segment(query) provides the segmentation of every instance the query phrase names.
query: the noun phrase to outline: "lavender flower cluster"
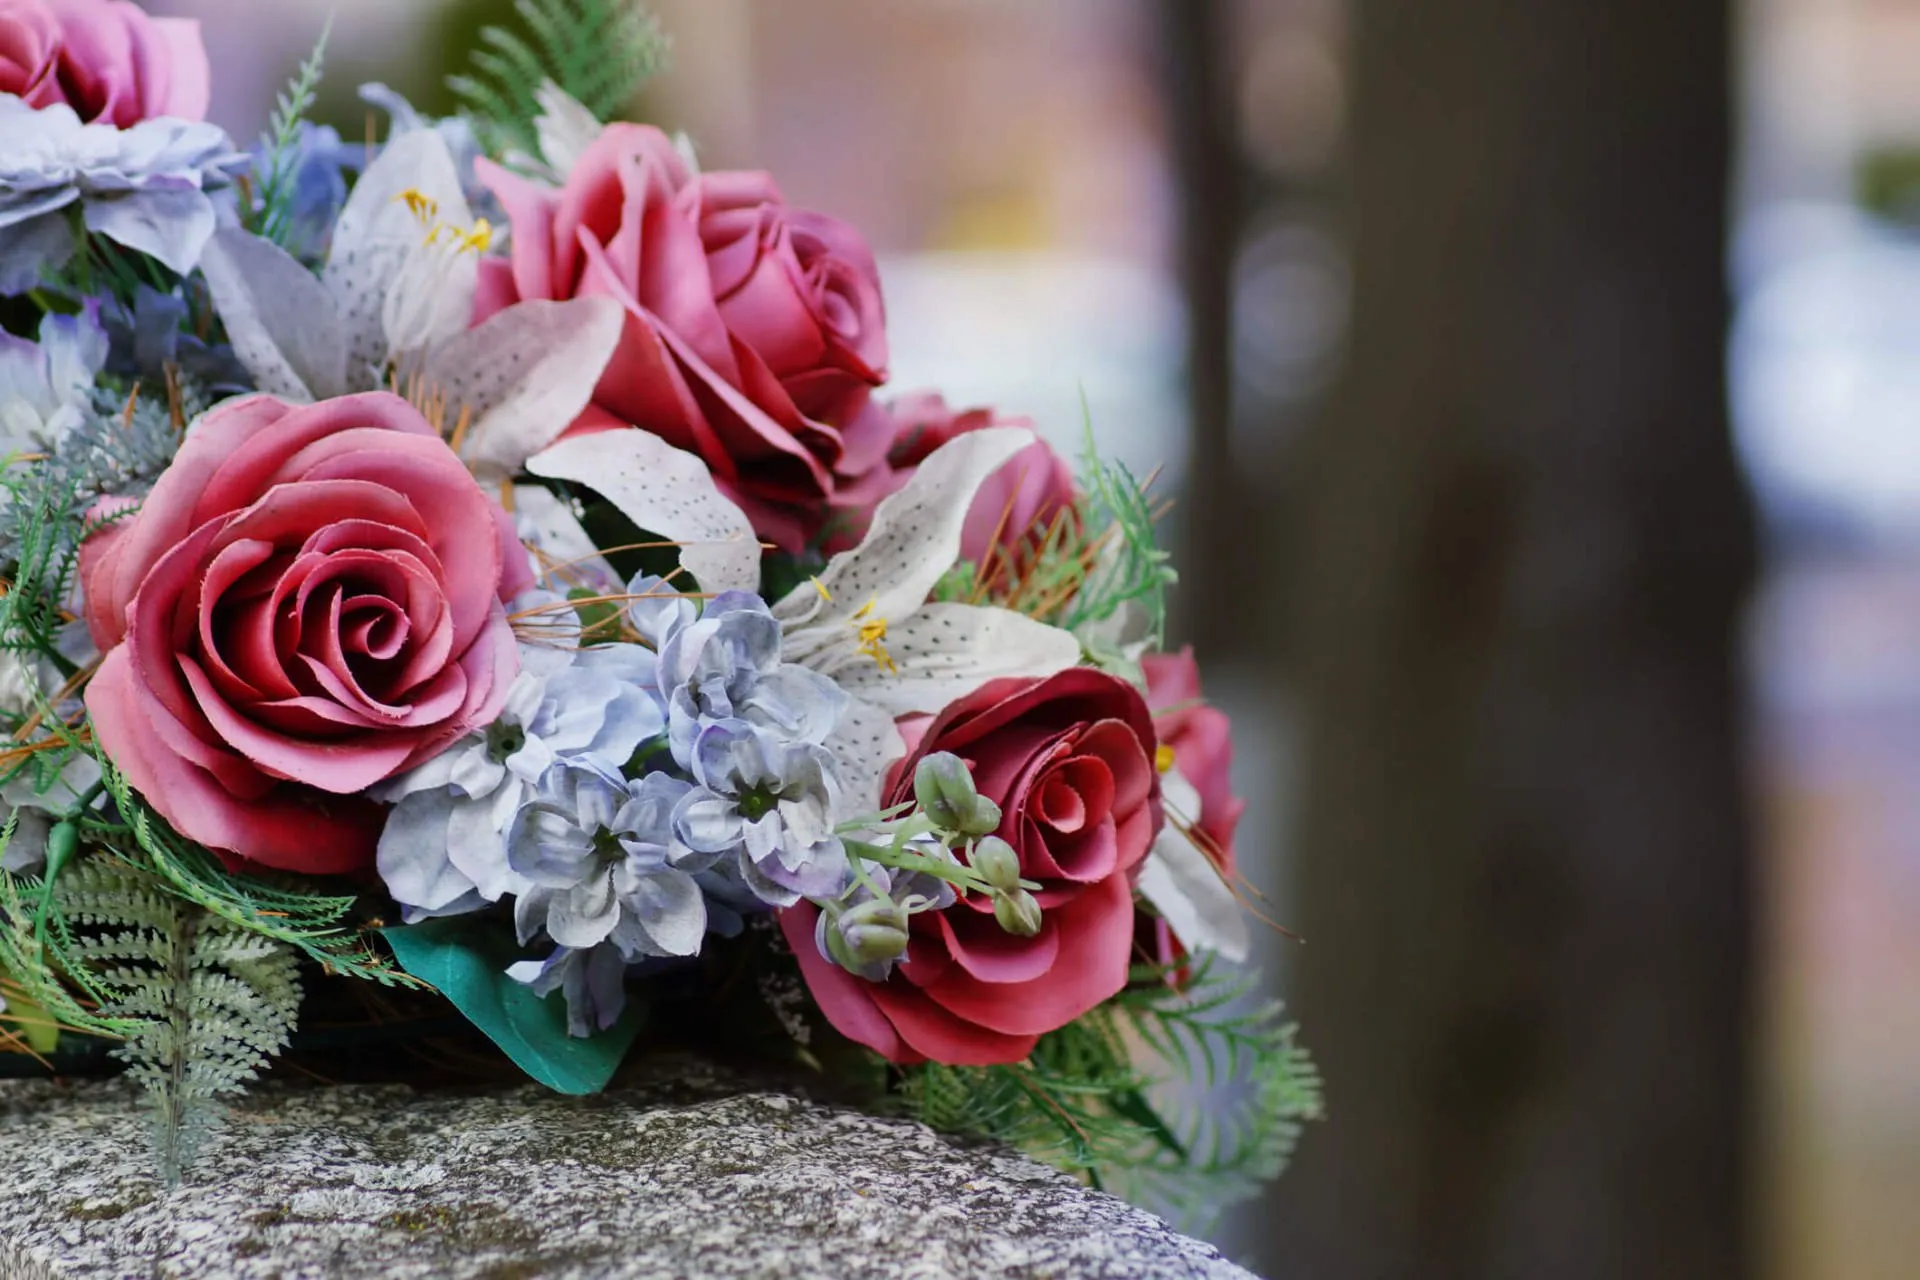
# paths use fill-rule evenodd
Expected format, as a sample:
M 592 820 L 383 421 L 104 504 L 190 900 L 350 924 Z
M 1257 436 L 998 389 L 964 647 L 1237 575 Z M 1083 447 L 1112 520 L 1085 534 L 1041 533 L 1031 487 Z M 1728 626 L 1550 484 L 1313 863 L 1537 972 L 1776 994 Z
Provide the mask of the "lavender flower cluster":
M 551 955 L 512 966 L 509 973 L 541 994 L 563 991 L 575 1035 L 610 1026 L 620 1015 L 628 967 L 696 955 L 707 932 L 736 932 L 742 913 L 843 893 L 850 876 L 847 852 L 834 827 L 842 796 L 827 742 L 847 710 L 848 696 L 827 677 L 782 660 L 780 626 L 760 597 L 740 591 L 720 594 L 703 609 L 654 577 L 631 582 L 624 617 L 639 642 L 583 643 L 578 616 L 566 599 L 545 591 L 518 599 L 522 665 L 499 720 L 387 785 L 381 797 L 395 802 L 379 845 L 379 871 L 409 921 L 476 911 L 511 898 L 520 944 L 553 943 Z

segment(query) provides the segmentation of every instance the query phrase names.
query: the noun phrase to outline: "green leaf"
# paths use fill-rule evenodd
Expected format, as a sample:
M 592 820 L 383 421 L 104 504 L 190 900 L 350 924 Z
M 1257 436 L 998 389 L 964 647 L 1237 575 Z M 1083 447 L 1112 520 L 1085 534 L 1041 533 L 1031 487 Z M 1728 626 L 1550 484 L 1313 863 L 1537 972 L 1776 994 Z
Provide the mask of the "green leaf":
M 435 987 L 534 1080 L 562 1094 L 583 1095 L 599 1092 L 613 1076 L 645 1020 L 639 1007 L 632 999 L 620 1020 L 609 1030 L 584 1039 L 568 1035 L 566 1004 L 558 995 L 545 1000 L 505 973 L 514 958 L 484 929 L 465 919 L 443 919 L 381 930 L 403 969 Z

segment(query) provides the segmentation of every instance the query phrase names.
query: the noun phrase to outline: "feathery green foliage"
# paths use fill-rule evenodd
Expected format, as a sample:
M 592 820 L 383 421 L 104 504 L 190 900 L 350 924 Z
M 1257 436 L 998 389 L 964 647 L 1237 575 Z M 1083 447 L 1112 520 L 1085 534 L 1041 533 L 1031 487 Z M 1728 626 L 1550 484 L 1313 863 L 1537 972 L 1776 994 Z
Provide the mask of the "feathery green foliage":
M 357 900 L 354 896 L 321 893 L 292 879 L 276 880 L 230 872 L 207 850 L 176 835 L 108 761 L 102 760 L 103 781 L 121 821 L 89 821 L 90 834 L 129 865 L 151 875 L 169 892 L 229 925 L 301 952 L 327 972 L 395 986 L 424 986 L 371 948 L 364 934 L 346 924 Z
M 1304 1122 L 1322 1118 L 1324 1105 L 1320 1076 L 1279 1003 L 1260 997 L 1258 974 L 1223 975 L 1215 973 L 1216 958 L 1198 960 L 1183 990 L 1166 986 L 1163 970 L 1144 970 L 1145 981 L 1128 989 L 1110 1006 L 1109 1015 L 1166 1067 L 1175 1081 L 1204 1080 L 1209 1095 L 1177 1105 L 1169 1127 L 1177 1140 L 1157 1142 L 1117 1170 L 1116 1188 L 1133 1198 L 1163 1205 L 1196 1230 L 1224 1207 L 1252 1196 L 1282 1172 L 1296 1145 Z
M 132 508 L 108 517 L 91 517 L 88 510 L 101 495 L 130 495 L 145 491 L 171 461 L 179 446 L 185 422 L 205 408 L 205 396 L 184 378 L 159 394 L 95 387 L 80 420 L 62 441 L 58 455 L 33 462 L 17 462 L 0 472 L 0 488 L 6 496 L 0 514 L 0 561 L 12 565 L 11 581 L 0 607 L 0 647 L 28 658 L 43 658 L 70 675 L 75 668 L 59 647 L 59 633 L 70 619 L 64 605 L 73 598 L 80 544 L 104 525 L 128 516 Z
M 73 975 L 71 987 L 61 979 L 61 962 L 69 958 L 61 949 L 62 933 L 56 921 L 50 931 L 37 926 L 37 907 L 49 891 L 41 877 L 17 876 L 0 870 L 0 972 L 52 1020 L 62 1026 L 113 1039 L 122 1039 L 136 1029 L 131 1022 L 99 1007 L 104 993 L 84 970 Z M 19 814 L 16 810 L 0 836 L 0 848 L 11 842 L 16 832 Z
M 291 227 L 295 172 L 299 163 L 298 144 L 301 124 L 314 104 L 323 73 L 325 51 L 331 28 L 329 17 L 311 53 L 279 95 L 261 142 L 267 156 L 260 167 L 259 184 L 250 214 L 250 231 L 285 247 Z
M 553 83 L 603 121 L 615 118 L 663 63 L 668 43 L 655 18 L 635 0 L 516 0 L 522 31 L 493 26 L 482 28 L 469 72 L 449 77 L 447 84 L 472 120 L 482 145 L 497 156 L 513 149 L 538 158 L 541 153 L 535 121 L 542 111 L 535 94 L 545 82 Z
M 220 1097 L 238 1093 L 289 1040 L 301 997 L 293 950 L 179 898 L 151 874 L 112 858 L 96 856 L 79 860 L 60 874 L 54 886 L 64 969 L 98 996 L 103 1013 L 125 1028 L 124 1041 L 116 1050 L 152 1103 L 156 1152 L 162 1179 L 173 1185 L 191 1157 Z
M 934 1128 L 998 1139 L 1192 1224 L 1253 1193 L 1282 1170 L 1304 1123 L 1322 1115 L 1319 1075 L 1275 1003 L 1254 1000 L 1256 978 L 1216 976 L 1211 961 L 1201 960 L 1182 989 L 1166 984 L 1166 970 L 1145 968 L 1115 1001 L 1040 1039 L 1026 1063 L 960 1068 L 930 1063 L 906 1069 L 902 1092 L 910 1111 Z M 1197 1078 L 1232 1090 L 1233 1097 L 1174 1105 L 1156 1099 L 1175 1082 Z M 1156 1060 L 1163 1071 L 1144 1070 L 1133 1062 L 1136 1044 Z
M 1090 414 L 1085 421 L 1086 442 L 1076 481 L 1080 494 L 1074 510 L 1058 513 L 1050 522 L 1025 530 L 1004 530 L 981 565 L 961 563 L 940 578 L 931 595 L 936 601 L 995 604 L 1073 632 L 1094 664 L 1141 683 L 1137 657 L 1143 649 L 1160 646 L 1165 629 L 1165 591 L 1177 578 L 1168 553 L 1157 545 L 1155 505 L 1147 486 L 1118 461 L 1100 455 L 1093 437 Z
M 1178 579 L 1168 552 L 1158 547 L 1153 506 L 1145 486 L 1119 461 L 1102 457 L 1096 449 L 1090 415 L 1085 422 L 1085 445 L 1078 479 L 1084 494 L 1081 506 L 1086 538 L 1100 543 L 1100 552 L 1058 624 L 1072 631 L 1110 618 L 1129 604 L 1144 612 L 1146 637 L 1159 648 L 1165 627 L 1165 590 Z

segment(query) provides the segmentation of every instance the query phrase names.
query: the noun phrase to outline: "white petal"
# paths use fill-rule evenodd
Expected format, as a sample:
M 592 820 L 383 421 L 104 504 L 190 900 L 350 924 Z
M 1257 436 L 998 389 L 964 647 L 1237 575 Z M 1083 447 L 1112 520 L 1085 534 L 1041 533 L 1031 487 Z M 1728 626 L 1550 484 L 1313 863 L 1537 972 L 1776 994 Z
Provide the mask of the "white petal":
M 482 480 L 518 473 L 528 458 L 551 445 L 589 402 L 593 390 L 618 341 L 624 319 L 624 310 L 609 298 L 592 297 L 561 302 L 531 301 L 512 306 L 438 346 L 428 357 L 421 374 L 427 387 L 446 396 L 448 421 L 454 421 L 464 409 L 473 416 L 460 448 L 463 459 Z
M 825 745 L 836 761 L 836 772 L 841 785 L 840 809 L 831 816 L 836 824 L 878 812 L 885 780 L 891 765 L 906 754 L 906 746 L 892 715 L 875 704 L 855 698 Z
M 513 489 L 513 514 L 521 541 L 536 551 L 536 573 L 549 578 L 542 584 L 561 593 L 576 584 L 610 593 L 621 590 L 621 580 L 600 553 L 566 502 L 542 485 L 518 485 Z
M 536 134 L 544 162 L 559 175 L 568 175 L 580 157 L 599 136 L 604 127 L 591 111 L 549 80 L 535 91 L 535 99 L 542 109 L 534 121 Z
M 183 277 L 193 270 L 216 226 L 215 206 L 200 189 L 151 187 L 86 201 L 83 219 L 88 230 L 155 258 Z
M 639 429 L 614 429 L 563 440 L 527 461 L 526 469 L 537 476 L 575 481 L 600 493 L 640 529 L 680 543 L 680 562 L 706 591 L 757 590 L 761 550 L 748 518 L 715 485 L 703 460 Z
M 289 254 L 271 242 L 233 227 L 215 234 L 200 262 L 217 312 L 225 325 L 237 356 L 261 390 L 299 403 L 339 395 L 345 390 L 346 351 L 344 333 L 335 302 L 325 286 Z
M 894 716 L 936 712 L 996 677 L 1045 677 L 1078 664 L 1081 646 L 1072 634 L 1000 607 L 937 603 L 927 605 L 907 618 L 890 626 L 884 644 L 897 670 L 891 670 L 860 654 L 828 673 L 854 696 L 875 704 Z
M 465 333 L 470 322 L 478 276 L 479 252 L 443 228 L 430 233 L 427 238 L 409 248 L 394 279 L 388 283 L 380 315 L 387 356 L 403 377 L 417 373 L 421 356 L 435 346 Z
M 372 371 L 385 362 L 388 354 L 382 313 L 389 285 L 398 278 L 410 254 L 424 243 L 427 231 L 402 195 L 415 190 L 435 204 L 437 220 L 466 229 L 471 220 L 452 155 L 437 131 L 422 129 L 393 137 L 355 185 L 336 224 L 329 259 L 321 278 L 339 302 L 347 348 L 347 377 L 351 388 L 372 387 Z
M 1155 841 L 1136 883 L 1137 890 L 1167 922 L 1172 932 L 1189 951 L 1211 951 L 1234 963 L 1244 962 L 1250 951 L 1251 937 L 1240 905 L 1210 860 L 1180 832 L 1168 826 Z
M 1034 441 L 1033 433 L 1023 428 L 994 426 L 960 435 L 930 454 L 904 487 L 878 504 L 870 529 L 859 546 L 833 557 L 814 583 L 803 583 L 773 608 L 787 628 L 842 622 L 871 601 L 875 615 L 891 619 L 904 618 L 924 603 L 935 584 L 958 560 L 964 521 L 980 485 L 1014 454 Z

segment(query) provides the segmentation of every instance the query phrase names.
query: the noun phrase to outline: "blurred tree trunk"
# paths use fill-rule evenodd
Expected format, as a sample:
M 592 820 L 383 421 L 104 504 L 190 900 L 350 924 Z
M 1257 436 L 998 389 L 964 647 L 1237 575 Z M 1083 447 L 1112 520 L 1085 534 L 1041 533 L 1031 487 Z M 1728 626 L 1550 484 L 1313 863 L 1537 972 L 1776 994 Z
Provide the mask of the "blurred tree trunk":
M 1723 399 L 1725 172 L 1729 156 L 1728 0 L 1357 1 L 1353 9 L 1349 191 L 1354 278 L 1352 329 L 1342 391 L 1301 458 L 1294 632 L 1306 741 L 1294 1005 L 1328 1076 L 1331 1112 L 1278 1190 L 1268 1269 L 1278 1277 L 1727 1278 L 1747 1274 L 1751 870 L 1743 797 L 1737 627 L 1755 558 L 1750 513 L 1734 468 Z
M 1256 522 L 1251 489 L 1236 476 L 1231 458 L 1233 269 L 1241 228 L 1242 187 L 1228 65 L 1226 5 L 1219 0 L 1154 0 L 1172 162 L 1180 195 L 1177 254 L 1186 313 L 1185 378 L 1189 440 L 1184 500 L 1177 509 L 1183 588 L 1173 594 L 1177 630 L 1192 641 L 1208 661 L 1250 657 L 1249 612 L 1234 579 L 1240 543 Z

